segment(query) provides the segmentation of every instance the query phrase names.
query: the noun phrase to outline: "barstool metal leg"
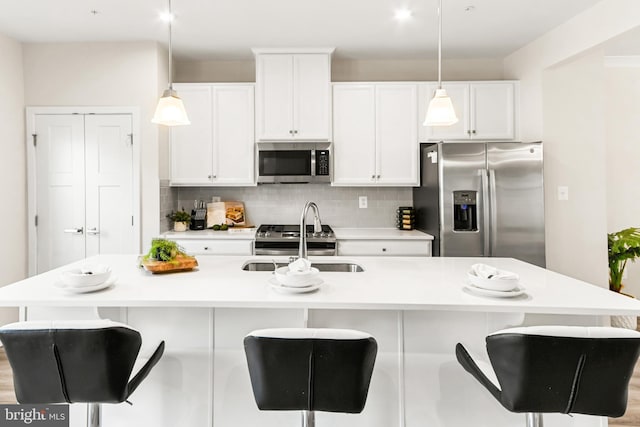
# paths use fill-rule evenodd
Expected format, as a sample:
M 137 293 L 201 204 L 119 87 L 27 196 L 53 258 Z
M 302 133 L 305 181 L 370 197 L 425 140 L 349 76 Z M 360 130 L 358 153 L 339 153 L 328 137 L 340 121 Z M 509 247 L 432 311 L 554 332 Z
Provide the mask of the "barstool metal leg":
M 543 415 L 540 413 L 527 413 L 525 414 L 526 418 L 526 427 L 543 427 Z
M 315 412 L 313 411 L 302 411 L 302 426 L 305 427 L 315 427 Z
M 87 427 L 101 427 L 101 408 L 100 404 L 96 403 L 89 403 L 88 405 Z

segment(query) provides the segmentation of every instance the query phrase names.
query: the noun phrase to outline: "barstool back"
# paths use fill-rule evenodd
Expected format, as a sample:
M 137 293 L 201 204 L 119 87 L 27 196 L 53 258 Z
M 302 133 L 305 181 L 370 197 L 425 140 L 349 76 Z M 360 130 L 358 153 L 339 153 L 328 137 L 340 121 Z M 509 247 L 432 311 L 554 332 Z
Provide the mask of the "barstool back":
M 477 378 L 508 411 L 523 413 L 574 413 L 614 417 L 622 416 L 626 410 L 628 385 L 640 351 L 640 332 L 616 328 L 555 326 L 540 326 L 506 329 L 489 335 L 486 339 L 487 351 L 497 382 L 480 369 L 461 344 L 455 349 L 458 359 L 465 369 Z
M 365 405 L 377 351 L 377 344 L 374 338 L 368 334 L 359 331 L 336 329 L 287 328 L 283 329 L 266 329 L 252 332 L 243 339 L 254 396 L 259 410 L 291 410 L 360 413 Z
M 0 328 L 0 336 L 13 372 L 15 392 L 19 403 L 61 403 L 65 402 L 118 403 L 126 400 L 160 359 L 164 350 L 164 341 L 160 344 L 145 366 L 129 381 L 132 370 L 141 345 L 140 333 L 126 325 L 106 320 L 91 321 L 25 322 L 11 324 Z

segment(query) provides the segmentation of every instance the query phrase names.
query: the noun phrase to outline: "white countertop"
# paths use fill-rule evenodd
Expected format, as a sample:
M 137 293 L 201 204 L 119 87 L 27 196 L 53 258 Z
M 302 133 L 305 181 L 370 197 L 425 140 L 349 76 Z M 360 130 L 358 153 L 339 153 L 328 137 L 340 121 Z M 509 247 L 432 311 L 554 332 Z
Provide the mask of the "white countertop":
M 183 239 L 205 239 L 212 240 L 210 239 L 229 240 L 255 240 L 256 227 L 251 228 L 241 228 L 230 230 L 214 230 L 210 229 L 202 230 L 192 230 L 181 232 L 170 231 L 163 233 L 161 237 L 174 240 Z
M 417 230 L 401 230 L 394 228 L 333 228 L 337 240 L 433 240 L 433 236 Z M 163 233 L 162 237 L 173 239 L 199 239 L 242 240 L 251 240 L 255 239 L 256 228 L 247 228 L 222 231 L 206 230 L 178 232 L 172 231 Z
M 433 236 L 417 230 L 401 230 L 394 228 L 333 228 L 337 239 L 340 240 L 433 240 Z
M 75 265 L 81 265 L 83 261 L 68 265 L 0 288 L 0 306 L 107 306 L 130 307 L 209 307 L 413 310 L 430 310 L 539 313 L 593 315 L 633 314 L 640 315 L 640 301 L 511 258 L 345 257 L 328 257 L 310 258 L 316 262 L 336 262 L 351 261 L 362 265 L 366 271 L 359 273 L 321 273 L 325 283 L 314 293 L 294 295 L 282 294 L 272 290 L 268 283 L 272 273 L 242 271 L 241 266 L 249 259 L 271 260 L 269 257 L 204 256 L 197 258 L 201 266 L 196 271 L 159 275 L 153 275 L 137 268 L 137 255 L 102 255 L 89 260 L 110 265 L 118 280 L 112 287 L 92 293 L 68 295 L 54 286 L 61 272 Z M 464 289 L 466 273 L 472 263 L 483 262 L 519 274 L 527 294 L 514 298 L 492 298 L 475 295 Z

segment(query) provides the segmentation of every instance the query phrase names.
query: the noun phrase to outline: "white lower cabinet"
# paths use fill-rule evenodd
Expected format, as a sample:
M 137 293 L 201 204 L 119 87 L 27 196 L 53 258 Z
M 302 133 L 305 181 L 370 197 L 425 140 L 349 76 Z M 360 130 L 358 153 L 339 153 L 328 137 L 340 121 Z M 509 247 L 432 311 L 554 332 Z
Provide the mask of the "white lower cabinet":
M 418 184 L 418 106 L 417 101 L 418 85 L 413 83 L 373 84 L 344 84 L 340 83 L 333 86 L 333 127 L 334 131 L 333 156 L 334 171 L 332 185 L 340 186 L 413 186 Z
M 213 239 L 176 239 L 175 241 L 182 247 L 187 254 L 195 256 L 198 255 L 253 255 L 253 240 L 237 240 L 221 239 L 217 240 Z
M 248 186 L 255 185 L 254 154 L 254 86 L 249 84 L 185 84 L 174 85 L 184 103 L 191 122 L 190 126 L 179 126 L 171 128 L 171 186 Z
M 431 256 L 431 252 L 432 240 L 338 240 L 337 245 L 337 255 L 342 256 Z

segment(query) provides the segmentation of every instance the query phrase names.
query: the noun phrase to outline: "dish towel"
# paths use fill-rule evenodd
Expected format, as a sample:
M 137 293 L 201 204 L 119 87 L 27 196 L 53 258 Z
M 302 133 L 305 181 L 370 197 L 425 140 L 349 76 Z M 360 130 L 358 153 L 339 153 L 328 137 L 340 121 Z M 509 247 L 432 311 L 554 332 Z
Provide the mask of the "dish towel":
M 486 279 L 513 280 L 519 280 L 519 276 L 517 274 L 504 270 L 500 270 L 494 267 L 482 263 L 472 264 L 471 268 L 472 272 L 478 277 Z
M 297 260 L 293 262 L 288 265 L 290 271 L 297 272 L 305 272 L 310 270 L 311 268 L 311 262 L 307 259 L 302 258 L 298 258 Z

